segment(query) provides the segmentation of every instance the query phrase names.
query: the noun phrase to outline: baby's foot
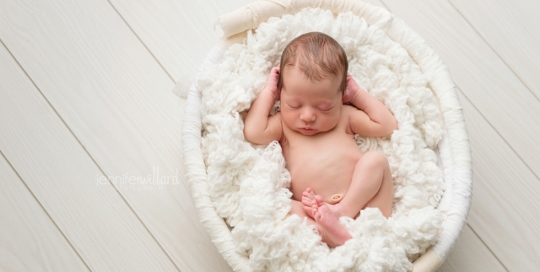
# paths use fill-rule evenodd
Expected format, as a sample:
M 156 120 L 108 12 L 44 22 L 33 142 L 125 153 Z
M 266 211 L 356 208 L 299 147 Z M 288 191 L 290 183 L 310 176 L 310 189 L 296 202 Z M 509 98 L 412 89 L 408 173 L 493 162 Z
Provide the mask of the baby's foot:
M 316 196 L 312 189 L 311 188 L 307 188 L 303 193 L 301 202 L 304 210 L 311 218 L 314 218 L 313 209 L 312 210 L 313 206 L 317 204 L 316 199 L 315 201 Z M 325 205 L 323 201 L 321 205 Z
M 334 247 L 342 245 L 348 240 L 352 238 L 348 231 L 344 226 L 340 224 L 338 219 L 328 206 L 323 203 L 315 203 L 312 208 L 312 213 L 314 214 L 314 218 L 318 225 L 320 230 L 323 241 L 327 243 L 329 247 Z M 317 199 L 316 202 L 320 202 Z
M 312 189 L 308 188 L 303 192 L 302 198 L 302 202 L 304 210 L 307 214 L 314 218 L 314 216 L 312 208 L 315 203 L 319 206 L 325 205 L 334 213 L 335 217 L 339 218 L 344 215 L 339 204 L 332 204 L 324 202 L 322 196 L 318 195 L 317 196 Z M 331 199 L 331 201 L 339 202 L 343 196 L 340 195 L 335 195 L 334 198 L 339 196 L 339 199 Z

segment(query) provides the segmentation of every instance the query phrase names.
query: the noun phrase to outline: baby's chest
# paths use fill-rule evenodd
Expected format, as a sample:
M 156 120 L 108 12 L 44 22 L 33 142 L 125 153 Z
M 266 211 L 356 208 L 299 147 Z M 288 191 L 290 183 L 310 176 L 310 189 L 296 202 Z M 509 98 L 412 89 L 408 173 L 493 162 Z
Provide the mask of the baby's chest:
M 326 135 L 326 137 L 317 137 L 311 136 L 298 139 L 290 139 L 287 145 L 283 147 L 284 156 L 290 171 L 298 168 L 315 170 L 342 165 L 346 161 L 356 161 L 361 157 L 361 152 L 357 145 L 353 135 L 344 135 Z

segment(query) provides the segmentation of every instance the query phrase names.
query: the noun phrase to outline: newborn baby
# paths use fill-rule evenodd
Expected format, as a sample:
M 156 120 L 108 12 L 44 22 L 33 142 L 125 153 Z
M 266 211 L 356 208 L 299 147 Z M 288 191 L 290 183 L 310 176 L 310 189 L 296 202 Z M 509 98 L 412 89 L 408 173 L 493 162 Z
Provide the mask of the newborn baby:
M 343 225 L 339 224 L 339 217 L 344 216 L 355 218 L 365 207 L 375 207 L 380 209 L 384 216 L 388 217 L 392 214 L 393 191 L 393 182 L 387 158 L 382 153 L 375 151 L 362 153 L 356 143 L 355 134 L 371 137 L 389 136 L 397 127 L 397 122 L 390 111 L 380 102 L 358 86 L 355 80 L 347 73 L 348 65 L 346 54 L 337 41 L 323 33 L 313 32 L 301 35 L 289 43 L 282 54 L 280 66 L 272 68 L 265 86 L 253 104 L 245 119 L 244 136 L 250 142 L 256 144 L 268 144 L 273 141 L 279 141 L 291 178 L 291 188 L 293 199 L 290 213 L 307 219 L 307 223 L 316 225 L 323 241 L 333 248 L 343 244 L 352 237 Z M 281 111 L 273 115 L 269 114 L 276 100 L 280 100 Z

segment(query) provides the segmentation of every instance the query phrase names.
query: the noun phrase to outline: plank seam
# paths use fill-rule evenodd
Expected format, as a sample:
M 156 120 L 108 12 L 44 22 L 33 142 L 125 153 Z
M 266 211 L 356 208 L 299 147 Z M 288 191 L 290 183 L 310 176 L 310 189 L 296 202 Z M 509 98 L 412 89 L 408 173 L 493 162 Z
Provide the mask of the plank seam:
M 502 136 L 500 132 L 494 127 L 484 115 L 476 106 L 459 87 L 456 82 L 456 86 L 459 93 L 462 96 L 467 100 L 486 122 L 497 134 L 514 153 L 529 170 L 537 179 L 538 180 L 540 180 L 540 178 L 537 174 L 531 167 L 520 155 L 506 139 L 506 138 Z M 466 121 L 465 119 L 466 123 L 467 125 L 467 119 Z
M 455 83 L 457 88 L 462 96 L 469 101 L 474 108 L 497 134 L 507 145 L 520 159 L 524 164 L 539 181 L 540 177 L 537 174 L 532 168 L 509 143 L 501 134 L 483 114 L 476 106 L 459 87 L 457 83 Z M 496 55 L 505 65 L 527 89 L 540 103 L 540 100 L 531 90 L 508 64 L 493 48 L 480 34 L 477 29 L 472 26 L 469 20 L 452 4 L 450 0 L 447 0 L 450 4 L 459 14 L 476 33 L 489 47 Z M 386 9 L 392 12 L 390 8 L 385 4 L 384 0 L 380 0 Z
M 472 232 L 474 233 L 481 242 L 488 250 L 499 263 L 506 271 L 509 271 L 505 265 L 504 264 L 491 249 L 478 234 L 474 229 L 468 222 L 467 224 Z
M 540 98 L 534 93 L 529 85 L 525 82 L 499 53 L 481 34 L 472 24 L 464 14 L 453 4 L 451 0 L 447 0 L 448 2 L 467 23 L 474 31 L 488 46 L 495 54 L 514 75 L 540 103 Z
M 56 115 L 59 119 L 64 125 L 77 142 L 83 149 L 90 159 L 99 170 L 102 175 L 106 177 L 105 172 L 86 148 L 61 116 L 47 98 L 31 77 L 21 64 L 13 54 L 7 45 L 0 38 L 0 42 L 29 80 Z M 148 228 L 133 208 L 118 189 L 114 183 L 113 187 L 119 196 L 131 211 L 146 231 L 162 251 L 169 260 L 176 268 L 179 271 L 181 271 L 177 264 L 173 261 L 171 257 Z M 33 197 L 38 200 L 29 187 L 23 182 L 30 192 L 31 192 Z M 59 229 L 60 229 L 56 223 L 50 215 L 46 212 L 49 217 Z M 17 171 L 11 166 L 12 168 L 22 180 Z M 41 207 L 46 211 L 39 201 Z M 62 231 L 62 235 L 67 238 Z M 77 255 L 81 257 L 77 251 Z M 85 261 L 85 265 L 88 266 Z M 72 244 L 72 248 L 74 248 Z
M 39 200 L 34 194 L 23 179 L 7 157 L 0 148 L 0 156 L 2 156 L 12 170 L 17 176 L 22 183 L 28 191 L 44 212 L 49 219 L 54 225 L 59 232 L 60 232 L 62 236 L 79 258 L 84 264 L 88 270 L 89 271 L 91 271 L 90 267 L 75 248 L 73 244 L 71 242 L 66 236 L 62 230 L 53 219 L 47 211 Z M 0 41 L 4 46 L 5 48 L 5 44 L 0 39 Z
M 132 33 L 139 41 L 144 47 L 147 51 L 158 64 L 165 73 L 171 80 L 173 83 L 177 83 L 170 74 L 156 57 L 153 53 L 138 35 L 110 0 L 107 1 L 111 7 L 122 20 Z M 181 270 L 176 263 L 175 263 L 170 255 L 161 244 L 150 231 L 144 223 L 139 217 L 138 215 L 124 198 L 122 197 L 126 203 L 134 213 L 142 224 L 144 225 L 148 232 L 159 246 L 168 258 L 180 272 Z M 120 195 L 121 194 L 115 186 L 115 188 Z
M 126 25 L 130 30 L 132 33 L 139 41 L 154 59 L 158 64 L 171 80 L 173 83 L 177 83 L 176 82 L 170 74 L 156 57 L 153 53 L 138 35 L 127 21 L 117 9 L 111 1 L 112 0 L 107 0 L 110 5 L 113 9 Z

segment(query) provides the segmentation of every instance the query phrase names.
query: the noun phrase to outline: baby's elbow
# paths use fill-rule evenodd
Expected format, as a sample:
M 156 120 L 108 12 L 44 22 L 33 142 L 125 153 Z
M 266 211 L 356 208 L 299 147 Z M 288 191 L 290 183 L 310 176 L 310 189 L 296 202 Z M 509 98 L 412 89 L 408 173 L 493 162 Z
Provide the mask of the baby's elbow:
M 394 134 L 392 133 L 396 130 L 398 130 L 398 123 L 396 119 L 393 119 L 393 123 L 392 121 L 391 123 L 388 134 L 389 135 Z
M 395 119 L 392 121 L 387 123 L 382 130 L 381 133 L 383 137 L 390 136 L 394 133 L 394 131 L 398 129 L 398 124 L 396 120 Z
M 253 129 L 251 127 L 247 126 L 245 126 L 243 132 L 245 140 L 251 143 L 254 143 L 254 139 L 256 139 L 256 137 L 254 135 Z
M 265 144 L 261 142 L 260 132 L 255 129 L 248 126 L 244 127 L 244 136 L 245 140 L 253 144 Z

